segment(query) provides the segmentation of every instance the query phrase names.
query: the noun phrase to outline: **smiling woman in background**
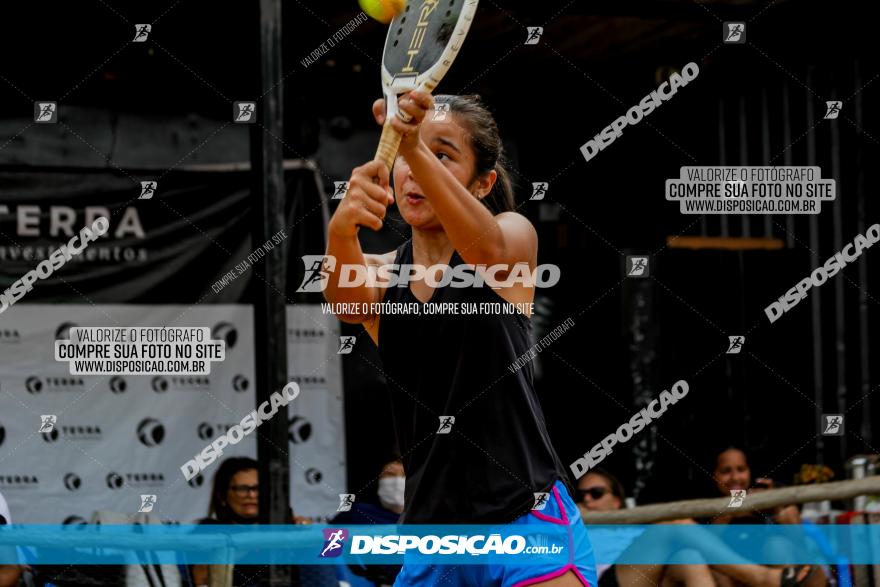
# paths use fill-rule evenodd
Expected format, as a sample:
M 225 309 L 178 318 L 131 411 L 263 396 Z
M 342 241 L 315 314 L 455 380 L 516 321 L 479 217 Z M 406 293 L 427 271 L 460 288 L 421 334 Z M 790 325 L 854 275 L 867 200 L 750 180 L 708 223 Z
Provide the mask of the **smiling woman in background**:
M 713 480 L 719 493 L 729 497 L 734 490 L 752 493 L 779 487 L 771 478 L 758 478 L 752 481 L 752 472 L 745 453 L 737 447 L 729 446 L 716 455 L 713 472 Z M 716 516 L 709 521 L 713 524 L 801 524 L 800 508 L 796 505 L 782 505 L 766 511 L 745 511 L 735 514 Z M 786 539 L 779 537 L 767 539 L 767 544 L 764 549 L 766 555 L 777 560 L 785 560 L 794 549 L 793 545 Z M 828 582 L 826 572 L 814 572 L 815 568 L 811 567 L 800 581 L 808 587 L 824 587 Z M 714 578 L 719 587 L 732 587 L 743 584 L 716 572 Z M 780 568 L 780 565 L 768 565 L 768 568 Z
M 721 495 L 730 496 L 733 490 L 758 491 L 772 488 L 777 485 L 769 478 L 757 478 L 753 488 L 751 471 L 745 453 L 737 447 L 729 447 L 717 454 L 713 476 L 714 482 Z M 796 524 L 800 523 L 800 513 L 798 507 L 794 505 L 776 507 L 772 512 L 747 512 L 737 515 L 716 516 L 711 522 L 716 524 L 735 523 L 759 523 Z

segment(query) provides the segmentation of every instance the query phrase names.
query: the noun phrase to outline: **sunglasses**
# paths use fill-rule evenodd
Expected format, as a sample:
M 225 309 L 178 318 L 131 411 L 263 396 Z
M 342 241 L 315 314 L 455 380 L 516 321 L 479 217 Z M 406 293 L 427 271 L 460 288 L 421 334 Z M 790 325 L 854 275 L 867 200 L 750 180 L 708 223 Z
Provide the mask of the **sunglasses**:
M 578 489 L 575 493 L 576 501 L 581 502 L 588 495 L 594 500 L 600 499 L 609 492 L 609 488 L 601 487 L 597 486 L 584 489 Z
M 259 492 L 259 489 L 257 485 L 231 485 L 228 489 L 238 496 L 245 496 L 251 492 L 258 496 Z

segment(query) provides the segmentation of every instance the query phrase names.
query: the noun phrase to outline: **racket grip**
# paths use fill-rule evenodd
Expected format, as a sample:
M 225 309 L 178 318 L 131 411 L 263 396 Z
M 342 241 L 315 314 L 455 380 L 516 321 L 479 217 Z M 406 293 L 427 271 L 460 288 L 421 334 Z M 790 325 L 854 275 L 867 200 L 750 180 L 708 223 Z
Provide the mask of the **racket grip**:
M 398 151 L 402 137 L 387 121 L 383 128 L 378 148 L 374 159 L 383 161 L 386 165 L 390 172 L 392 170 Z

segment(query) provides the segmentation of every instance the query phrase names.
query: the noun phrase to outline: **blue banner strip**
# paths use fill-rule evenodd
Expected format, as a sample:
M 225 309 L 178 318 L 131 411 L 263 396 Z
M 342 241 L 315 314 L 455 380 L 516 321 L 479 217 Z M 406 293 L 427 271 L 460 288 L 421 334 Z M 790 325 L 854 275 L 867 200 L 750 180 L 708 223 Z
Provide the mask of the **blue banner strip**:
M 384 564 L 496 564 L 507 560 L 520 564 L 567 564 L 571 553 L 567 527 L 441 525 L 431 526 L 334 526 L 116 525 L 14 525 L 0 527 L 0 564 L 32 564 L 114 565 L 133 564 Z M 597 564 L 880 564 L 880 525 L 659 525 L 587 526 Z

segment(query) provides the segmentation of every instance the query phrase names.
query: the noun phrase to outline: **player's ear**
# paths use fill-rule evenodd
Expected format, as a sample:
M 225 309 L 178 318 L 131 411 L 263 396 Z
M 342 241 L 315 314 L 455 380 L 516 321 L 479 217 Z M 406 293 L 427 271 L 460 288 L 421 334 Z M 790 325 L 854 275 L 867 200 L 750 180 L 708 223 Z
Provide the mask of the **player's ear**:
M 491 193 L 498 176 L 497 172 L 493 169 L 477 177 L 472 186 L 471 191 L 480 199 Z

